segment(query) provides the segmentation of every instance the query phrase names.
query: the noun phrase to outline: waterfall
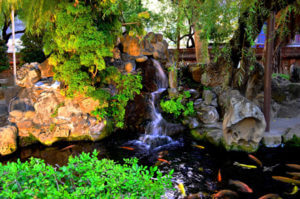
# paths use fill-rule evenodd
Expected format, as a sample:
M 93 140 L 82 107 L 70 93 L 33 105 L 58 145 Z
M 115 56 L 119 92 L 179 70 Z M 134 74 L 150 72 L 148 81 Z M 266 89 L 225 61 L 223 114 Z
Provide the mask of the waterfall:
M 138 145 L 143 148 L 155 150 L 159 150 L 163 147 L 166 147 L 173 144 L 177 145 L 178 143 L 177 141 L 173 141 L 171 137 L 168 136 L 168 132 L 173 131 L 175 125 L 167 122 L 163 117 L 158 109 L 161 94 L 168 88 L 168 78 L 159 62 L 152 58 L 153 65 L 155 68 L 155 73 L 153 76 L 153 80 L 157 86 L 157 90 L 151 93 L 149 101 L 149 105 L 151 116 L 151 122 L 147 125 L 145 130 L 145 134 L 141 135 L 139 139 L 131 142 L 133 144 Z

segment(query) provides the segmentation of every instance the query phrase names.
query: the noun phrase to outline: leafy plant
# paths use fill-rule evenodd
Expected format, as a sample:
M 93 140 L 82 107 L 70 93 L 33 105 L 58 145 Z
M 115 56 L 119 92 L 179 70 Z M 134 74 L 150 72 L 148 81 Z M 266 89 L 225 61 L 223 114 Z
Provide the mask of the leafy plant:
M 28 32 L 24 33 L 21 38 L 22 42 L 23 49 L 21 49 L 20 54 L 20 58 L 22 63 L 26 63 L 35 62 L 41 63 L 46 59 L 45 55 L 43 51 L 43 34 L 38 35 L 34 35 Z
M 272 78 L 276 78 L 274 77 L 280 76 L 280 77 L 285 79 L 288 80 L 290 79 L 290 76 L 286 74 L 278 73 L 273 73 L 272 76 Z
M 162 174 L 157 167 L 150 167 L 138 165 L 138 161 L 136 158 L 132 159 L 125 159 L 125 164 L 122 165 L 114 162 L 113 160 L 104 159 L 100 160 L 97 157 L 98 153 L 94 151 L 91 156 L 89 153 L 83 153 L 77 157 L 70 156 L 68 165 L 57 168 L 47 165 L 40 159 L 32 158 L 27 162 L 21 163 L 20 160 L 11 163 L 9 162 L 5 165 L 0 164 L 0 198 L 90 198 L 160 198 L 164 194 L 166 190 L 172 188 L 171 178 L 173 171 L 166 175 Z
M 193 105 L 193 101 L 185 102 L 183 101 L 187 101 L 185 100 L 191 97 L 191 96 L 190 92 L 186 91 L 184 91 L 184 93 L 178 95 L 180 96 L 172 98 L 169 100 L 161 100 L 160 104 L 164 112 L 172 114 L 177 118 L 181 115 L 186 116 L 193 115 L 195 112 Z

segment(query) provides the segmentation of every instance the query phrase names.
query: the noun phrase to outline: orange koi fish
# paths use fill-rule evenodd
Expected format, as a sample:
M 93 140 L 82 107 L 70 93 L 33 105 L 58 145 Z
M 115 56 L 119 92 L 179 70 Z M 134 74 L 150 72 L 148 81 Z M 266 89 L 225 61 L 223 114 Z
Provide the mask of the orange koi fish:
M 277 194 L 269 193 L 271 194 L 267 194 L 265 195 L 260 197 L 259 199 L 283 199 Z
M 287 174 L 291 175 L 298 178 L 300 177 L 300 172 L 287 172 Z
M 272 176 L 273 179 L 279 181 L 287 183 L 298 184 L 300 184 L 300 180 L 296 180 L 291 178 L 279 176 Z
M 251 193 L 253 193 L 253 190 L 246 184 L 240 181 L 236 180 L 229 180 L 229 184 L 236 186 L 240 192 Z
M 254 161 L 261 167 L 263 166 L 262 162 L 260 160 L 254 156 L 250 154 L 248 154 L 248 157 Z
M 158 161 L 168 163 L 166 164 L 170 164 L 170 162 L 164 159 L 160 158 L 158 158 Z
M 286 164 L 286 166 L 287 166 L 294 169 L 300 170 L 300 165 L 296 164 Z
M 72 148 L 76 146 L 77 145 L 70 145 L 68 146 L 63 148 L 59 151 L 64 151 Z
M 126 150 L 128 150 L 133 151 L 134 149 L 135 148 L 124 146 L 120 146 L 122 147 L 118 147 Z
M 230 190 L 220 190 L 220 191 L 213 195 L 213 199 L 221 198 L 224 197 L 237 198 L 238 196 L 239 195 L 235 192 Z
M 221 172 L 219 168 L 218 173 L 218 177 L 217 178 L 218 182 L 221 182 L 222 181 Z

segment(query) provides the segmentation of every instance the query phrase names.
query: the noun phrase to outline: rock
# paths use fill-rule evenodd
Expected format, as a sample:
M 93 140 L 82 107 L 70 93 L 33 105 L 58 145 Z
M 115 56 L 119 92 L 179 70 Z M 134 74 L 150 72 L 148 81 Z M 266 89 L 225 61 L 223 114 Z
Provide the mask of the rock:
M 189 71 L 192 75 L 192 79 L 197 82 L 200 83 L 201 83 L 201 77 L 203 72 L 203 68 L 201 66 L 197 65 L 190 65 L 189 67 Z
M 129 101 L 126 107 L 125 116 L 125 123 L 127 127 L 127 129 L 134 131 L 141 132 L 145 132 L 145 122 L 148 120 L 150 120 L 150 114 L 147 109 L 148 105 L 147 102 L 148 102 L 146 98 L 144 93 L 135 96 L 134 99 L 134 100 Z
M 300 115 L 300 99 L 295 100 L 287 101 L 286 101 L 280 104 L 279 110 L 278 111 L 276 115 L 277 117 L 282 118 L 291 118 L 296 117 Z
M 120 48 L 115 47 L 113 50 L 113 58 L 116 59 L 121 59 L 121 53 L 119 49 Z
M 290 68 L 290 78 L 292 82 L 300 82 L 300 66 L 295 64 L 295 63 L 291 65 Z
M 245 96 L 247 99 L 252 100 L 262 91 L 263 91 L 264 79 L 264 70 L 263 66 L 257 63 L 254 68 L 250 73 L 249 78 L 247 82 Z
M 32 127 L 33 125 L 33 124 L 32 120 L 22 120 L 24 121 L 16 122 L 17 127 L 19 128 L 17 129 L 28 129 Z
M 35 111 L 26 111 L 24 114 L 24 118 L 27 119 L 33 119 L 35 115 Z
M 48 59 L 46 59 L 43 63 L 39 64 L 38 67 L 41 72 L 41 76 L 42 78 L 53 77 L 54 75 L 54 74 L 53 70 L 54 66 L 50 64 Z
M 148 60 L 148 57 L 146 56 L 140 56 L 136 58 L 135 61 L 138 62 L 144 62 Z
M 284 142 L 292 141 L 292 140 L 296 138 L 299 139 L 300 139 L 300 124 L 296 124 L 296 125 L 288 129 L 287 130 L 283 136 Z
M 129 73 L 133 71 L 135 67 L 135 65 L 131 62 L 126 62 L 125 65 L 125 69 L 127 73 Z
M 17 147 L 17 128 L 14 126 L 6 126 L 1 128 L 0 129 L 0 154 L 3 155 L 8 155 L 16 151 Z
M 191 135 L 192 135 L 194 139 L 199 140 L 206 140 L 211 143 L 217 146 L 219 146 L 223 141 L 223 134 L 221 124 L 219 125 L 214 126 L 216 127 L 204 127 L 198 128 L 191 130 Z
M 280 132 L 272 131 L 270 132 L 265 132 L 263 136 L 263 143 L 268 147 L 278 147 L 282 142 L 282 134 Z
M 204 99 L 204 104 L 207 105 L 212 105 L 212 104 L 216 105 L 216 101 L 217 97 L 215 93 L 213 91 L 209 90 L 204 90 L 202 95 L 203 101 Z
M 18 119 L 22 119 L 24 116 L 24 112 L 19 110 L 13 110 L 15 111 L 11 111 L 9 114 L 10 116 L 15 118 Z
M 199 91 L 198 91 L 194 89 L 189 89 L 188 91 L 191 95 L 191 99 L 196 99 L 200 97 L 200 95 Z
M 132 56 L 140 56 L 141 54 L 141 47 L 140 43 L 139 38 L 135 37 L 132 37 L 128 35 L 126 35 L 121 38 L 121 42 L 123 46 L 123 52 L 124 52 Z
M 219 115 L 215 107 L 211 106 L 207 106 L 203 105 L 198 109 L 196 110 L 198 119 L 202 122 L 206 124 L 212 124 L 218 122 L 219 118 Z
M 49 125 L 52 123 L 52 119 L 51 115 L 55 114 L 59 106 L 60 102 L 59 98 L 56 97 L 56 95 L 61 95 L 58 93 L 56 93 L 52 91 L 46 91 L 42 93 L 41 93 L 34 106 L 36 112 L 34 120 L 33 119 L 34 123 L 35 123 L 43 125 L 44 124 Z
M 232 67 L 230 66 L 214 65 L 216 64 L 212 63 L 207 66 L 205 66 L 204 71 L 201 75 L 201 84 L 207 87 L 214 87 L 219 86 L 224 87 L 228 87 L 231 77 Z
M 38 64 L 36 63 L 32 63 L 30 64 L 26 64 L 21 67 L 17 72 L 17 75 L 16 84 L 22 87 L 24 87 L 28 88 L 33 86 L 36 82 L 40 80 L 41 76 L 41 73 L 39 69 L 38 68 Z
M 90 113 L 95 110 L 96 110 L 96 108 L 100 106 L 99 100 L 96 100 L 90 97 L 89 98 L 85 98 L 81 100 L 78 102 L 81 110 L 84 113 Z
M 153 63 L 152 59 L 148 59 L 146 62 L 138 63 L 137 64 L 137 68 L 141 68 L 142 70 L 142 80 L 143 90 L 147 92 L 152 92 L 156 90 L 157 90 L 157 86 L 153 79 L 154 74 L 156 74 L 156 69 L 153 65 Z
M 32 102 L 31 103 L 30 99 L 26 98 L 13 98 L 15 99 L 11 100 L 10 105 L 10 110 L 8 111 L 15 111 L 15 110 L 23 112 L 30 111 L 34 111 L 34 108 Z
M 190 130 L 191 129 L 194 129 L 200 127 L 200 125 L 197 119 L 198 118 L 193 117 L 189 117 L 185 119 L 182 121 L 183 124 L 188 126 Z
M 237 92 L 233 90 L 231 92 L 227 90 L 227 97 L 229 100 L 223 122 L 223 133 L 226 145 L 229 146 L 226 148 L 237 149 L 241 149 L 245 150 L 250 151 L 256 150 L 261 139 L 265 131 L 266 125 L 264 116 L 259 107 L 252 102 L 248 100 Z

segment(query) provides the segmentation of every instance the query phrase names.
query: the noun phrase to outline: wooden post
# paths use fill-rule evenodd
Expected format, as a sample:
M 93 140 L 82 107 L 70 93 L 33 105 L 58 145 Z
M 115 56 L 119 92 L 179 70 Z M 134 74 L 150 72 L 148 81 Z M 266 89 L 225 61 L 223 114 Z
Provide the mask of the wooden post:
M 264 114 L 266 122 L 266 132 L 270 132 L 270 118 L 271 98 L 271 81 L 272 69 L 272 65 L 274 46 L 274 38 L 275 20 L 275 16 L 274 12 L 271 12 L 270 16 L 267 23 L 267 29 L 266 48 L 266 59 L 264 77 Z
M 14 9 L 12 9 L 11 14 L 12 30 L 12 40 L 13 56 L 13 68 L 14 72 L 13 70 L 14 80 L 14 85 L 16 85 L 16 56 L 15 41 L 15 29 L 14 14 Z

